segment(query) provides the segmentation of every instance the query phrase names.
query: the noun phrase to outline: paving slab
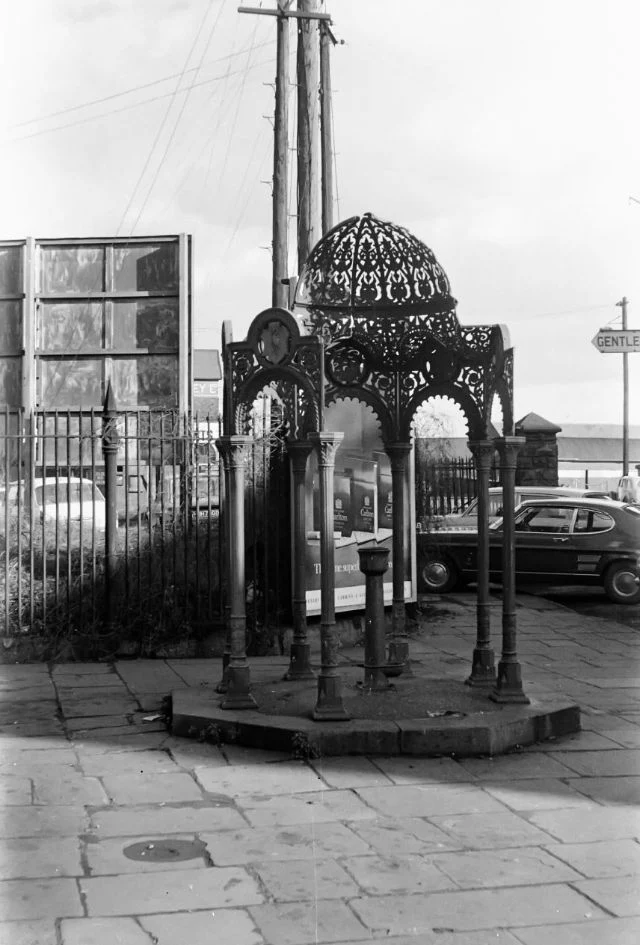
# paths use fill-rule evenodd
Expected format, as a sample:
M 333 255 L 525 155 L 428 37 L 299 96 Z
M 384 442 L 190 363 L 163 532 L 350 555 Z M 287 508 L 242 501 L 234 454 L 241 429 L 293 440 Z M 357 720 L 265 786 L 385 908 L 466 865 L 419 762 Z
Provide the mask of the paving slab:
M 203 789 L 213 793 L 234 796 L 249 795 L 253 794 L 270 795 L 320 791 L 326 786 L 317 773 L 302 762 L 285 762 L 261 768 L 259 785 L 256 781 L 256 770 L 255 766 L 199 767 L 195 769 L 196 776 Z
M 168 773 L 146 772 L 138 773 L 131 771 L 124 774 L 106 775 L 102 777 L 105 790 L 114 804 L 121 805 L 147 803 L 160 803 L 191 802 L 204 800 L 203 793 L 192 776 L 183 772 Z
M 66 772 L 51 772 L 47 774 L 34 773 L 34 803 L 41 805 L 63 805 L 72 806 L 101 805 L 108 802 L 108 797 L 100 781 L 96 778 L 86 776 L 69 768 Z
M 249 823 L 255 826 L 283 826 L 293 824 L 329 822 L 336 821 L 348 822 L 356 820 L 370 820 L 376 818 L 377 813 L 349 790 L 336 790 L 298 794 L 267 796 L 250 795 L 237 797 L 237 805 Z
M 248 911 L 228 908 L 217 908 L 200 912 L 165 914 L 139 917 L 141 926 L 152 934 L 154 945 L 213 945 L 263 945 L 264 941 Z
M 60 837 L 70 836 L 74 837 L 83 832 L 88 824 L 88 815 L 83 807 L 69 806 L 53 806 L 49 807 L 33 806 L 11 807 L 10 817 L 0 817 L 0 838 L 39 837 L 55 836 Z
M 386 855 L 397 856 L 414 853 L 424 855 L 439 851 L 461 849 L 461 845 L 445 832 L 426 820 L 419 818 L 407 818 L 399 817 L 379 818 L 373 821 L 353 822 L 348 826 L 354 833 L 369 845 L 372 850 Z
M 82 918 L 80 919 L 64 919 L 61 924 L 61 945 L 153 945 L 153 939 L 149 932 L 145 931 L 135 918 Z
M 595 816 L 585 816 L 585 811 L 575 810 L 560 810 L 536 812 L 527 817 L 530 822 L 545 831 L 554 838 L 568 842 L 586 842 L 624 838 L 640 838 L 640 810 L 635 807 L 620 807 L 613 808 L 598 808 Z
M 21 920 L 9 922 L 0 921 L 0 941 L 9 945 L 59 945 L 54 918 L 40 920 Z
M 505 810 L 499 812 L 458 814 L 448 815 L 433 815 L 429 818 L 432 823 L 458 843 L 469 849 L 495 849 L 505 847 L 518 847 L 545 844 L 552 840 L 551 836 L 514 812 Z
M 279 902 L 312 901 L 319 899 L 342 899 L 360 895 L 360 889 L 352 876 L 334 859 L 315 858 L 311 860 L 260 862 L 253 865 L 253 870 L 258 876 L 271 898 Z M 344 862 L 353 863 L 353 858 Z
M 636 945 L 640 940 L 640 919 L 622 919 L 608 918 L 589 922 L 565 923 L 554 927 L 548 925 L 531 927 L 527 929 L 518 929 L 518 940 L 524 945 Z
M 584 880 L 575 884 L 575 888 L 610 913 L 620 917 L 627 916 L 640 916 L 640 885 L 637 875 Z
M 460 887 L 465 889 L 544 884 L 576 881 L 581 878 L 581 874 L 571 867 L 555 858 L 551 853 L 536 847 L 519 847 L 511 849 L 453 852 L 433 855 L 428 859 L 448 876 Z
M 27 805 L 33 802 L 33 787 L 32 782 L 29 778 L 17 776 L 12 773 L 6 774 L 0 770 L 0 807 L 19 805 Z
M 122 916 L 221 908 L 227 906 L 243 906 L 262 902 L 264 897 L 253 877 L 240 867 L 214 867 L 204 870 L 169 870 L 157 873 L 139 874 L 134 883 L 129 875 L 83 878 L 79 883 L 90 916 Z
M 145 834 L 149 836 L 171 835 L 187 833 L 200 833 L 206 831 L 233 831 L 246 827 L 246 822 L 239 812 L 228 805 L 203 804 L 193 805 L 162 805 L 130 807 L 123 809 L 106 809 L 93 812 L 91 816 L 92 830 L 97 837 L 130 837 Z
M 329 787 L 342 789 L 369 786 L 379 786 L 388 785 L 393 782 L 384 771 L 370 759 L 358 756 L 339 756 L 330 758 L 312 760 L 311 765 L 316 772 Z
M 571 772 L 576 772 L 582 775 L 599 776 L 640 775 L 640 750 L 630 749 L 626 750 L 574 752 L 562 753 L 555 753 L 554 758 L 561 762 Z
M 249 911 L 263 937 L 266 945 L 315 945 L 315 943 L 334 943 L 347 937 L 348 942 L 361 941 L 369 937 L 368 931 L 345 903 L 331 899 L 303 903 L 269 904 L 251 907 Z
M 522 945 L 521 941 L 516 939 L 511 933 L 504 929 L 486 930 L 475 932 L 451 933 L 438 928 L 435 932 L 422 932 L 419 938 L 413 935 L 385 937 L 381 939 L 388 945 Z M 381 938 L 377 936 L 364 939 L 359 945 L 380 945 Z M 341 942 L 334 945 L 352 945 L 347 942 Z
M 504 810 L 503 806 L 480 787 L 459 783 L 447 786 L 446 792 L 438 785 L 426 784 L 365 788 L 357 788 L 358 795 L 371 807 L 386 816 L 396 816 L 400 813 L 404 816 L 430 817 L 435 814 L 500 812 Z
M 270 860 L 314 860 L 318 858 L 335 858 L 372 852 L 370 846 L 346 826 L 338 823 L 297 824 L 284 828 L 247 828 L 243 830 L 221 831 L 214 834 L 203 832 L 199 836 L 206 844 L 216 865 L 250 864 Z
M 48 879 L 35 878 L 28 880 L 12 880 L 0 881 L 0 917 L 5 921 L 16 919 L 43 919 L 53 916 L 62 917 L 83 915 L 84 913 L 76 880 L 64 878 Z
M 364 893 L 371 895 L 384 895 L 390 893 L 417 893 L 458 888 L 456 882 L 439 869 L 435 861 L 410 853 L 396 856 L 386 855 L 374 855 L 348 858 L 342 861 Z
M 376 757 L 374 761 L 376 767 L 385 774 L 392 783 L 399 784 L 454 782 L 471 782 L 476 780 L 475 775 L 458 761 L 448 757 L 432 758 L 423 758 L 411 756 L 395 756 L 391 757 Z
M 545 885 L 543 896 L 539 887 L 525 887 L 467 891 L 426 893 L 421 895 L 390 895 L 350 900 L 350 906 L 366 926 L 380 934 L 420 934 L 439 928 L 455 931 L 475 930 L 483 928 L 506 928 L 514 930 L 522 926 L 545 923 L 549 925 L 593 918 L 604 918 L 606 913 L 567 885 Z
M 516 811 L 532 811 L 550 809 L 577 808 L 588 810 L 595 806 L 580 788 L 580 784 L 574 780 L 568 783 L 557 779 L 541 779 L 534 780 L 483 781 L 483 788 L 501 803 Z
M 83 874 L 80 851 L 80 843 L 77 837 L 34 838 L 17 838 L 3 839 L 0 845 L 0 879 L 24 879 L 37 877 L 48 878 L 79 876 Z
M 636 840 L 619 839 L 581 843 L 550 844 L 545 848 L 556 857 L 568 864 L 587 878 L 600 878 L 640 874 L 640 845 Z

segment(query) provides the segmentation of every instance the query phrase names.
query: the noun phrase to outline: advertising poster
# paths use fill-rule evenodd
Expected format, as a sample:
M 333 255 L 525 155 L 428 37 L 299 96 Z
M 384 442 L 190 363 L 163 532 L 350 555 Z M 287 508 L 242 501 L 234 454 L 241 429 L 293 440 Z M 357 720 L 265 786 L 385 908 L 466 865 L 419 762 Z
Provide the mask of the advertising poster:
M 328 407 L 325 413 L 325 427 L 327 431 L 345 433 L 335 458 L 334 489 L 335 611 L 362 610 L 365 604 L 365 578 L 359 568 L 358 546 L 372 542 L 389 548 L 389 567 L 383 582 L 385 606 L 392 604 L 392 483 L 390 461 L 384 450 L 377 420 L 369 406 L 353 400 L 344 400 Z M 310 455 L 307 473 L 307 520 L 305 556 L 307 583 L 306 603 L 308 615 L 318 615 L 321 609 L 320 519 L 318 466 L 315 452 Z M 415 600 L 415 543 L 414 537 L 413 452 L 409 457 L 405 491 L 406 526 L 405 559 L 405 600 Z

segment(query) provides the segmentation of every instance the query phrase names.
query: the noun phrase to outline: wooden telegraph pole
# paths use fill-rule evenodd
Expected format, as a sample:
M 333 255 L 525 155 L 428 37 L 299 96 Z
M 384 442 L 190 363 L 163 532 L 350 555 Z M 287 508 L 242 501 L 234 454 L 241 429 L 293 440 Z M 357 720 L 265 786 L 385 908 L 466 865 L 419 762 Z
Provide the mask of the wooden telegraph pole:
M 333 164 L 333 132 L 330 65 L 330 45 L 336 42 L 328 22 L 324 21 L 320 24 L 320 110 L 321 156 L 322 208 L 322 236 L 326 234 L 334 226 L 334 187 Z
M 288 307 L 288 287 L 283 282 L 288 276 L 288 98 L 289 17 L 298 20 L 298 47 L 297 70 L 298 98 L 298 270 L 302 266 L 314 244 L 320 238 L 318 115 L 318 57 L 317 22 L 331 23 L 330 15 L 317 10 L 317 0 L 298 0 L 298 10 L 290 10 L 292 0 L 278 0 L 277 9 L 240 6 L 238 12 L 277 17 L 277 65 L 275 93 L 272 247 L 272 305 Z

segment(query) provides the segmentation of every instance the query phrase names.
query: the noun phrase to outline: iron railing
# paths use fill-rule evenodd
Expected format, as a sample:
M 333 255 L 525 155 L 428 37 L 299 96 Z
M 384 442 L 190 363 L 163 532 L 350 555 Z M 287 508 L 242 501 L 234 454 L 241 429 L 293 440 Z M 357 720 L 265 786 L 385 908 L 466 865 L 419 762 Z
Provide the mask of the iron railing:
M 462 458 L 449 460 L 433 461 L 426 458 L 417 450 L 415 479 L 416 487 L 416 521 L 424 526 L 431 518 L 462 511 L 477 495 L 477 471 L 474 458 Z M 500 483 L 500 472 L 496 461 L 491 468 L 490 477 L 490 485 Z
M 28 634 L 48 638 L 53 657 L 57 638 L 68 650 L 75 640 L 99 642 L 98 650 L 129 640 L 133 651 L 149 652 L 164 641 L 204 635 L 221 619 L 223 607 L 220 577 L 220 464 L 214 444 L 219 422 L 162 411 L 104 412 L 51 411 L 31 414 L 6 408 L 0 415 L 0 634 L 6 639 Z

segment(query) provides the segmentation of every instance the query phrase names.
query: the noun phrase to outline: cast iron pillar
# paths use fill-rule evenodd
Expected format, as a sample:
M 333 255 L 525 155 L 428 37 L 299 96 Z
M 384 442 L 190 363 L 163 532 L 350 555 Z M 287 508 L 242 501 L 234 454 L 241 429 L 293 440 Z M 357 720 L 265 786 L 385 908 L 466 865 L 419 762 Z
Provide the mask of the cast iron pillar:
M 405 674 L 410 672 L 408 638 L 406 627 L 405 592 L 405 489 L 407 462 L 411 449 L 411 444 L 406 442 L 398 442 L 385 445 L 385 450 L 390 459 L 392 475 L 392 571 L 393 598 L 392 603 L 392 639 L 389 646 L 389 663 L 395 665 L 403 665 Z
M 246 654 L 245 563 L 244 528 L 244 474 L 247 457 L 247 447 L 251 440 L 247 435 L 222 436 L 216 443 L 227 469 L 228 548 L 230 613 L 229 620 L 230 655 L 226 673 L 226 697 L 221 704 L 221 708 L 230 709 L 256 708 L 256 703 L 250 691 L 250 670 Z
M 499 663 L 495 690 L 489 695 L 492 700 L 501 703 L 519 703 L 528 704 L 530 701 L 523 691 L 521 675 L 521 667 L 517 659 L 516 644 L 515 558 L 514 499 L 515 474 L 518 451 L 525 442 L 525 438 L 509 436 L 497 439 L 496 444 L 500 457 L 502 488 L 503 516 L 502 532 L 503 538 L 502 568 L 503 572 L 502 655 Z
M 227 500 L 229 493 L 229 473 L 228 464 L 219 451 L 219 468 L 220 488 L 219 503 L 220 515 L 219 522 L 221 545 L 220 589 L 222 605 L 222 618 L 225 634 L 222 662 L 222 674 L 220 682 L 216 685 L 216 693 L 226 693 L 228 685 L 228 669 L 231 653 L 231 628 L 230 583 L 231 567 L 229 535 L 228 505 Z
M 364 674 L 363 689 L 369 691 L 390 689 L 390 685 L 384 672 L 385 658 L 385 630 L 383 576 L 388 567 L 389 549 L 380 546 L 370 545 L 358 549 L 361 571 L 365 574 L 366 582 L 365 617 Z
M 476 614 L 477 636 L 472 662 L 472 671 L 465 683 L 474 686 L 494 686 L 496 679 L 494 651 L 491 646 L 490 608 L 489 595 L 489 560 L 490 556 L 489 533 L 489 481 L 492 462 L 495 451 L 495 444 L 489 440 L 468 440 L 468 446 L 474 457 L 477 470 L 478 526 L 477 570 L 477 595 Z
M 334 513 L 334 492 L 333 477 L 336 452 L 343 438 L 343 433 L 333 432 L 321 432 L 310 435 L 318 450 L 320 506 L 321 609 L 321 668 L 318 677 L 317 702 L 311 716 L 317 720 L 349 720 L 342 700 L 342 682 L 337 670 L 338 662 L 338 645 L 335 621 Z
M 292 441 L 287 446 L 292 470 L 293 486 L 293 508 L 294 530 L 293 553 L 293 639 L 290 652 L 290 663 L 284 679 L 306 679 L 314 677 L 310 661 L 310 645 L 308 641 L 306 602 L 306 580 L 305 557 L 306 533 L 306 473 L 308 458 L 313 448 L 313 443 L 306 441 Z

